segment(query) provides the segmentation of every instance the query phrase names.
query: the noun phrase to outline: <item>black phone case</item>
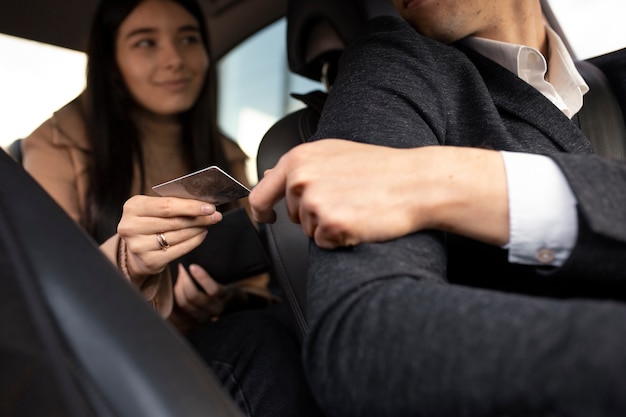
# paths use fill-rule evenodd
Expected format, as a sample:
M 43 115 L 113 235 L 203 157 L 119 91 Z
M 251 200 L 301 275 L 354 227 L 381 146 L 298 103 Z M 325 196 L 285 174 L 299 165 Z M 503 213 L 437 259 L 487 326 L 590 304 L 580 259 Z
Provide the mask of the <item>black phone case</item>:
M 223 213 L 223 220 L 217 224 L 210 226 L 207 236 L 203 243 L 195 249 L 172 263 L 173 276 L 177 277 L 177 264 L 181 263 L 186 267 L 193 263 L 200 265 L 218 282 L 222 284 L 230 284 L 242 279 L 269 271 L 271 264 L 268 254 L 261 240 L 259 232 L 248 216 L 244 208 L 238 208 Z

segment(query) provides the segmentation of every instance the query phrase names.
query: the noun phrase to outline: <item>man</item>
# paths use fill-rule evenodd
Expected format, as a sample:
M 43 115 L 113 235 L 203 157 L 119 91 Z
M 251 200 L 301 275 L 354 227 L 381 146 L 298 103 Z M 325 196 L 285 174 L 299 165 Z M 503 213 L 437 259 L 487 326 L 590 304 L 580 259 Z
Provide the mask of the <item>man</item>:
M 249 196 L 256 218 L 261 221 L 272 220 L 271 206 L 285 193 L 290 214 L 317 243 L 311 247 L 308 304 L 310 330 L 305 342 L 305 364 L 317 399 L 330 416 L 459 416 L 521 415 L 605 416 L 626 414 L 626 399 L 621 391 L 626 381 L 625 331 L 626 233 L 626 166 L 621 162 L 596 156 L 574 120 L 587 88 L 557 36 L 544 26 L 539 0 L 463 1 L 449 0 L 393 0 L 396 7 L 412 28 L 397 18 L 375 19 L 344 55 L 340 69 L 314 139 L 339 138 L 361 143 L 325 139 L 301 146 L 284 156 Z

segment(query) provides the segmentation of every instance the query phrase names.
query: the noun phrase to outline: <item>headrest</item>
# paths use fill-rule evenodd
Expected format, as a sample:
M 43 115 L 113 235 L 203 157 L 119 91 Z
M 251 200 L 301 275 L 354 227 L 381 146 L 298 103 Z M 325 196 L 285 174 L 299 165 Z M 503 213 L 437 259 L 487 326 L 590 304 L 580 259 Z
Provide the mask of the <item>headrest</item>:
M 287 15 L 287 52 L 289 65 L 292 72 L 320 82 L 326 76 L 332 78 L 339 56 L 345 47 L 352 39 L 367 20 L 380 15 L 397 15 L 396 11 L 389 0 L 289 0 Z M 326 64 L 330 65 L 331 74 L 324 74 Z

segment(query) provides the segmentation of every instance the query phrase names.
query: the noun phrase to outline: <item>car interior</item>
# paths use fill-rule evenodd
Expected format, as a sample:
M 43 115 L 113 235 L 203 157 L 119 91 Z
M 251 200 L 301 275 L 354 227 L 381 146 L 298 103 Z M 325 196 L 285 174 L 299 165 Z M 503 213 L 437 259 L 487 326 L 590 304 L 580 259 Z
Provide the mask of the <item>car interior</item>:
M 103 255 L 93 241 L 47 194 L 20 166 L 21 156 L 20 140 L 16 141 L 0 154 L 0 173 L 8 182 L 0 191 L 0 244 L 2 248 L 0 255 L 7 291 L 2 292 L 3 309 L 1 329 L 13 337 L 4 338 L 0 344 L 4 366 L 0 384 L 4 393 L 9 393 L 2 401 L 2 413 L 9 415 L 35 415 L 45 408 L 51 415 L 96 416 L 190 416 L 196 415 L 239 416 L 239 412 L 203 363 L 182 338 L 153 312 Z M 292 1 L 286 11 L 289 24 L 288 37 L 290 68 L 313 79 L 322 79 L 335 69 L 340 51 L 367 18 L 391 9 L 376 1 L 337 3 L 328 1 Z M 309 126 L 313 130 L 326 92 L 318 92 L 302 98 L 309 106 L 299 114 L 311 117 Z M 270 158 L 274 158 L 296 143 L 289 144 L 271 152 Z M 297 231 L 302 244 L 302 253 L 306 253 L 306 239 Z M 308 132 L 304 131 L 298 141 L 304 141 Z M 264 164 L 272 163 L 263 152 Z
M 217 416 L 239 416 L 238 411 L 191 348 L 145 303 L 87 235 L 7 153 L 0 154 L 0 174 L 7 180 L 0 190 L 0 260 L 3 284 L 0 325 L 4 335 L 0 342 L 2 369 L 0 381 L 3 397 L 1 415 L 49 415 L 88 416 L 180 416 L 206 415 L 208 409 Z
M 0 175 L 4 179 L 0 192 L 0 261 L 5 289 L 0 294 L 1 307 L 0 326 L 6 336 L 0 339 L 0 398 L 0 415 L 37 415 L 38 410 L 46 409 L 48 415 L 89 416 L 241 416 L 239 412 L 198 357 L 180 337 L 150 309 L 103 255 L 95 244 L 20 166 L 20 144 L 17 140 L 6 152 L 0 152 Z M 213 0 L 204 2 L 209 28 L 220 37 L 213 49 L 217 59 L 249 35 L 285 15 L 287 19 L 287 61 L 292 72 L 323 83 L 327 90 L 296 95 L 306 106 L 278 120 L 265 134 L 260 144 L 256 161 L 259 178 L 289 149 L 307 140 L 315 130 L 326 95 L 331 86 L 342 50 L 366 20 L 382 14 L 397 14 L 390 1 L 383 0 Z M 0 28 L 6 33 L 79 49 L 89 21 L 77 16 L 88 16 L 93 10 L 95 1 L 75 0 L 52 4 L 35 0 L 0 4 Z M 276 206 L 277 222 L 264 227 L 267 246 L 273 264 L 273 273 L 286 298 L 301 336 L 306 332 L 306 280 L 308 240 L 298 225 L 289 222 L 284 202 Z M 594 66 L 588 79 L 600 93 L 595 105 L 611 111 L 595 111 L 588 116 L 589 131 L 606 128 L 622 133 L 622 139 L 612 143 L 596 145 L 612 155 L 626 159 L 626 131 L 624 127 L 626 99 L 625 49 L 589 60 Z M 254 14 L 258 13 L 246 34 L 231 29 Z M 71 27 L 58 25 L 69 17 L 77 17 Z M 19 21 L 32 21 L 26 29 Z
M 288 57 L 291 70 L 309 78 L 321 81 L 330 88 L 341 50 L 365 21 L 379 15 L 398 15 L 390 2 L 363 1 L 350 11 L 346 4 L 339 5 L 325 1 L 301 1 L 295 6 L 291 2 L 288 17 Z M 576 62 L 579 70 L 591 88 L 585 99 L 586 105 L 578 115 L 580 127 L 588 137 L 599 154 L 626 159 L 626 113 L 621 109 L 626 109 L 626 90 L 626 73 L 623 66 L 626 61 L 626 48 L 587 60 Z M 301 336 L 307 331 L 306 308 L 306 277 L 309 240 L 304 236 L 300 227 L 289 220 L 286 205 L 283 200 L 275 207 L 277 222 L 265 226 L 269 251 L 273 261 L 276 279 L 280 282 L 291 308 Z M 291 148 L 306 141 L 315 131 L 326 93 L 317 91 L 300 97 L 308 106 L 286 116 L 269 129 L 261 141 L 257 156 L 257 166 L 259 179 L 265 170 L 274 166 L 280 157 Z M 553 27 L 558 31 L 560 27 L 547 2 L 542 2 Z M 345 19 L 351 13 L 352 19 Z
M 97 0 L 65 0 L 61 2 L 48 2 L 37 0 L 26 0 L 19 2 L 1 2 L 0 7 L 0 27 L 2 33 L 51 44 L 75 50 L 83 50 L 91 21 L 91 16 L 98 2 Z M 204 10 L 212 41 L 211 48 L 214 57 L 219 59 L 228 51 L 252 34 L 285 15 L 287 4 L 286 0 L 211 0 L 200 2 Z
M 332 0 L 300 0 L 290 2 L 287 17 L 287 50 L 290 69 L 294 72 L 322 83 L 328 90 L 332 84 L 334 72 L 336 72 L 341 51 L 367 20 L 380 15 L 398 15 L 391 2 L 374 1 L 336 2 Z M 306 330 L 306 281 L 308 242 L 299 225 L 292 223 L 289 219 L 284 202 L 280 202 L 275 208 L 277 215 L 277 222 L 265 226 L 268 248 L 273 261 L 275 276 L 281 286 L 290 305 L 301 337 Z M 257 168 L 260 179 L 265 170 L 274 166 L 280 157 L 292 147 L 304 142 L 314 133 L 325 98 L 326 91 L 314 91 L 306 95 L 297 96 L 308 106 L 285 117 L 272 126 L 266 133 L 261 141 L 257 155 Z

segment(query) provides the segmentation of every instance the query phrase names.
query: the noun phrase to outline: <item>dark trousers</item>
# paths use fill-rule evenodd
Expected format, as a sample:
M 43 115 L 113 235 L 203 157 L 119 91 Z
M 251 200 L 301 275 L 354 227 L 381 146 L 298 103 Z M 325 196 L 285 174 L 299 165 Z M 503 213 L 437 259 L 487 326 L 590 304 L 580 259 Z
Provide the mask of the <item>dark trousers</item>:
M 188 340 L 208 365 L 212 372 L 220 381 L 242 411 L 244 416 L 253 417 L 301 417 L 317 417 L 321 415 L 305 380 L 302 365 L 300 344 L 292 330 L 286 306 L 281 303 L 263 309 L 249 310 L 228 314 L 189 335 Z

